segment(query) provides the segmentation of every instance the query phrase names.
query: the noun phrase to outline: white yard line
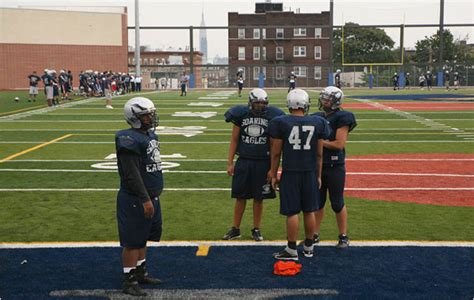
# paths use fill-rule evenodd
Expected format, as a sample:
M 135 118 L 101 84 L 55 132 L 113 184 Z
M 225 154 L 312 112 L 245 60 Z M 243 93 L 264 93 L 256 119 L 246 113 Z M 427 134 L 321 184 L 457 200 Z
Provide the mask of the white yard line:
M 435 121 L 432 119 L 425 118 L 412 113 L 400 110 L 396 108 L 390 107 L 389 105 L 385 105 L 378 102 L 365 99 L 361 99 L 353 98 L 354 100 L 371 105 L 372 106 L 381 109 L 381 110 L 393 113 L 408 120 L 411 120 L 426 126 L 432 129 L 460 133 L 464 131 L 464 130 L 449 126 L 440 122 Z
M 118 188 L 1 188 L 0 192 L 92 192 L 104 192 L 118 191 Z M 345 188 L 345 191 L 474 191 L 474 187 L 447 187 L 443 188 L 421 187 L 388 187 L 384 188 Z M 231 188 L 164 188 L 164 191 L 171 191 L 184 192 L 188 191 L 197 192 L 220 191 L 231 191 Z
M 457 177 L 474 178 L 474 175 L 468 174 L 437 173 L 408 173 L 386 172 L 347 172 L 346 175 L 355 175 L 378 176 L 400 176 L 423 177 Z M 18 168 L 13 169 L 7 168 L 0 168 L 0 172 L 56 172 L 79 173 L 115 173 L 118 171 L 114 169 L 111 170 L 91 169 L 23 169 Z M 172 170 L 166 169 L 162 171 L 165 173 L 173 173 L 196 174 L 226 174 L 228 171 L 218 170 Z M 172 159 L 168 161 L 173 161 Z
M 379 240 L 351 240 L 351 247 L 467 247 L 469 248 L 474 247 L 474 242 L 466 241 L 423 241 L 417 240 L 413 241 L 399 240 Z M 148 247 L 197 247 L 205 245 L 210 246 L 230 247 L 241 246 L 277 246 L 286 245 L 287 241 L 280 240 L 274 241 L 264 241 L 260 242 L 248 241 L 192 241 L 171 241 L 149 242 Z M 107 241 L 105 242 L 93 241 L 91 242 L 43 242 L 21 243 L 0 243 L 0 249 L 26 249 L 49 248 L 90 248 L 113 247 L 120 247 L 119 241 Z M 319 242 L 316 247 L 324 246 L 325 247 L 334 247 L 335 241 Z
M 458 161 L 460 162 L 465 161 L 467 162 L 474 161 L 474 158 L 425 158 L 427 159 L 421 158 L 346 158 L 346 161 L 402 161 L 419 162 L 432 161 Z M 45 159 L 25 159 L 11 160 L 4 163 L 25 162 L 110 162 L 110 160 L 99 158 L 97 159 L 61 159 L 55 160 Z M 196 159 L 178 158 L 176 159 L 167 159 L 167 161 L 171 161 L 198 162 L 208 162 L 227 161 L 227 159 Z

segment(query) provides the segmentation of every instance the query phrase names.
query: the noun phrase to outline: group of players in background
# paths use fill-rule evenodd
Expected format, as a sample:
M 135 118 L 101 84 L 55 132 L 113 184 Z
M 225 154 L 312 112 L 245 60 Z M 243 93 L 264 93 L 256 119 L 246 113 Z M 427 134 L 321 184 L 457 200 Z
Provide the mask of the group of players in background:
M 87 70 L 85 71 L 80 71 L 79 78 L 79 85 L 76 94 L 88 97 L 106 97 L 107 101 L 106 108 L 112 108 L 110 104 L 112 95 L 121 95 L 132 92 L 141 92 L 142 77 L 119 72 L 107 71 L 102 72 Z M 59 104 L 60 100 L 70 100 L 73 93 L 73 76 L 71 71 L 60 70 L 59 73 L 55 70 L 51 69 L 45 69 L 43 74 L 40 77 L 35 70 L 27 77 L 29 82 L 29 95 L 28 102 L 36 102 L 36 98 L 39 92 L 39 83 L 42 82 L 44 86 L 44 93 L 47 100 L 48 106 L 55 106 Z
M 425 87 L 425 85 L 428 90 L 432 90 L 433 80 L 435 79 L 432 73 L 428 70 L 425 74 L 421 74 L 418 78 L 419 86 L 422 91 Z M 443 74 L 443 80 L 444 86 L 446 90 L 450 90 L 451 77 L 450 73 L 447 69 Z M 393 90 L 400 90 L 400 77 L 396 71 L 392 77 Z M 460 86 L 460 76 L 458 72 L 454 72 L 452 78 L 453 86 L 456 91 Z M 404 86 L 406 89 L 410 89 L 411 83 L 411 75 L 407 72 L 404 76 Z

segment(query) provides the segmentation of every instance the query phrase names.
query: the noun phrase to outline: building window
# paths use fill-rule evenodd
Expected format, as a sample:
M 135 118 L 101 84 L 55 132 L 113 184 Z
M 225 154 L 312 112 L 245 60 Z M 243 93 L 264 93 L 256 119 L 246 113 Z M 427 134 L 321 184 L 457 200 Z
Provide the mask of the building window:
M 286 68 L 282 66 L 277 66 L 276 69 L 276 78 L 277 80 L 281 80 L 285 78 L 286 72 Z
M 276 28 L 276 38 L 279 39 L 283 39 L 284 37 L 284 28 Z
M 253 38 L 256 39 L 260 39 L 260 29 L 258 28 L 254 28 L 253 31 Z
M 253 47 L 253 59 L 255 60 L 259 60 L 260 58 L 260 47 Z
M 314 49 L 314 58 L 317 60 L 321 60 L 322 56 L 321 50 L 322 52 L 321 46 L 315 46 Z
M 293 49 L 294 47 L 294 52 L 293 56 L 296 57 L 306 57 L 306 47 L 304 46 L 294 46 Z
M 276 47 L 276 59 L 279 60 L 283 60 L 284 58 L 284 48 L 280 46 Z
M 253 69 L 253 79 L 255 80 L 259 80 L 260 68 L 259 66 L 254 66 Z M 264 76 L 264 80 L 266 77 L 266 67 L 262 67 L 262 72 Z
M 155 59 L 155 64 L 158 65 L 161 63 L 161 60 L 158 58 Z
M 294 66 L 294 71 L 296 76 L 299 77 L 307 77 L 307 67 L 305 66 L 296 66 L 295 68 Z
M 314 79 L 319 80 L 323 79 L 322 78 L 322 67 L 320 66 L 315 66 L 314 69 Z
M 132 58 L 132 64 L 135 64 L 136 61 L 135 58 Z
M 262 54 L 263 60 L 266 60 L 266 47 L 262 47 Z
M 245 37 L 245 28 L 238 28 L 238 38 L 240 39 L 244 39 Z
M 306 28 L 294 28 L 294 34 L 295 38 L 297 36 L 306 36 Z
M 260 39 L 260 29 L 262 33 L 262 39 L 265 39 L 266 37 L 266 29 L 264 28 L 254 28 L 253 31 L 253 39 Z
M 315 28 L 315 38 L 319 38 L 318 39 L 322 37 L 322 28 Z
M 238 60 L 245 60 L 245 47 L 238 47 Z

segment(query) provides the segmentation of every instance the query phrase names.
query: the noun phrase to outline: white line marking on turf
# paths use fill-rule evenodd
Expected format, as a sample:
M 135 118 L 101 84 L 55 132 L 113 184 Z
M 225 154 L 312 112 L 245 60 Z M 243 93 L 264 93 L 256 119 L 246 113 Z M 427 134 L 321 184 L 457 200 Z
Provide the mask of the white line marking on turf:
M 474 242 L 470 241 L 413 241 L 395 240 L 391 241 L 387 240 L 379 241 L 351 240 L 351 247 L 470 247 L 474 247 Z M 229 247 L 240 246 L 279 246 L 286 245 L 287 241 L 279 240 L 277 241 L 264 241 L 256 243 L 255 241 L 172 241 L 150 242 L 146 245 L 149 247 L 197 247 L 201 245 Z M 92 241 L 90 242 L 47 242 L 17 243 L 0 243 L 0 249 L 26 249 L 49 248 L 90 248 L 113 247 L 120 247 L 119 241 L 97 242 Z M 318 243 L 317 247 L 321 246 L 334 247 L 335 241 L 327 241 Z
M 469 178 L 474 177 L 474 175 L 466 174 L 456 174 L 422 173 L 402 173 L 380 172 L 347 172 L 348 175 L 356 175 L 379 176 L 404 176 L 427 177 L 465 177 Z M 0 172 L 66 172 L 77 173 L 92 173 L 96 172 L 103 173 L 116 173 L 117 169 L 103 170 L 79 169 L 23 169 L 17 168 L 13 169 L 5 168 L 0 168 Z M 163 170 L 163 173 L 173 173 L 196 174 L 226 174 L 228 171 L 214 170 Z
M 434 120 L 418 116 L 418 115 L 414 114 L 394 108 L 377 102 L 365 99 L 361 99 L 353 98 L 354 100 L 365 103 L 388 112 L 391 112 L 406 119 L 416 121 L 416 122 L 431 128 L 433 129 L 458 132 L 463 132 L 463 130 L 449 126 L 440 122 L 434 121 Z
M 428 161 L 460 161 L 458 162 L 467 161 L 474 161 L 474 158 L 461 158 L 457 159 L 455 158 L 451 159 L 447 158 L 425 158 L 427 159 L 419 158 L 359 158 L 346 158 L 346 161 L 408 161 L 419 162 Z M 96 159 L 65 159 L 63 160 L 59 159 L 55 160 L 43 159 L 19 159 L 11 160 L 4 163 L 27 162 L 107 162 L 110 160 L 105 160 L 101 158 Z M 174 161 L 205 162 L 210 162 L 227 161 L 227 159 L 198 159 L 176 158 L 171 159 Z
M 116 191 L 120 190 L 117 188 L 73 188 L 1 188 L 0 192 L 86 192 L 96 191 L 98 192 L 103 191 L 107 192 Z M 474 187 L 462 187 L 464 188 L 456 187 L 434 188 L 416 187 L 389 187 L 385 188 L 345 188 L 345 191 L 473 191 Z M 179 192 L 186 191 L 200 192 L 215 191 L 230 191 L 230 188 L 164 188 L 164 191 L 175 191 Z

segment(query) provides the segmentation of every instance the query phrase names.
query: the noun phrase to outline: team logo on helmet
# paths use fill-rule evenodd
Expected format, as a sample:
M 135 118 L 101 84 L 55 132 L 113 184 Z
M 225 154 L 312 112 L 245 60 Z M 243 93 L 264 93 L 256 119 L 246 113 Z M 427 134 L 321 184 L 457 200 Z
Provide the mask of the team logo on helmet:
M 333 111 L 340 108 L 344 96 L 342 91 L 338 88 L 333 86 L 329 86 L 324 89 L 320 92 L 319 101 L 319 109 L 322 110 L 329 111 Z M 323 102 L 327 102 L 328 100 L 331 104 L 331 106 L 327 109 Z
M 158 120 L 156 114 L 156 109 L 152 101 L 147 98 L 143 97 L 134 97 L 128 101 L 125 105 L 124 110 L 124 116 L 126 121 L 134 128 L 141 128 L 146 130 L 154 128 L 158 125 Z M 146 124 L 140 120 L 140 116 L 146 115 L 151 113 L 151 122 Z
M 257 88 L 254 89 L 249 92 L 249 97 L 248 106 L 254 115 L 261 116 L 265 115 L 269 100 L 268 99 L 268 95 L 263 89 Z

